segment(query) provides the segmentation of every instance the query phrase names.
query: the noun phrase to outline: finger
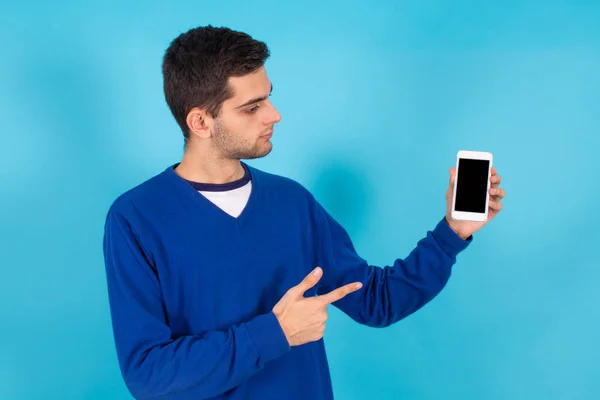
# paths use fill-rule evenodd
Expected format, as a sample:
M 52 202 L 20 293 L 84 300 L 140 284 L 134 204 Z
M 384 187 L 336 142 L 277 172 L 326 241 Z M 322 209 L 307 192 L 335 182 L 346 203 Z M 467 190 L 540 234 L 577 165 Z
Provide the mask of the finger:
M 306 291 L 314 286 L 320 279 L 322 275 L 322 269 L 319 267 L 317 267 L 308 275 L 297 285 L 293 288 L 297 295 L 299 296 L 303 295 Z
M 362 283 L 358 282 L 354 282 L 343 286 L 332 291 L 326 294 L 318 297 L 322 302 L 326 304 L 330 304 L 341 299 L 347 295 L 353 292 L 358 290 L 362 287 Z
M 497 187 L 492 187 L 489 192 L 494 197 L 493 201 L 498 201 L 504 198 L 506 193 L 506 192 L 503 188 Z
M 489 208 L 490 208 L 495 211 L 500 211 L 502 208 L 502 203 L 498 201 L 494 201 L 490 200 L 489 204 Z
M 500 185 L 501 181 L 501 179 L 500 175 L 496 174 L 493 174 L 490 179 L 491 183 L 492 183 L 492 187 L 496 187 Z
M 449 186 L 452 187 L 454 183 L 454 181 L 456 174 L 456 168 L 452 167 L 450 169 Z

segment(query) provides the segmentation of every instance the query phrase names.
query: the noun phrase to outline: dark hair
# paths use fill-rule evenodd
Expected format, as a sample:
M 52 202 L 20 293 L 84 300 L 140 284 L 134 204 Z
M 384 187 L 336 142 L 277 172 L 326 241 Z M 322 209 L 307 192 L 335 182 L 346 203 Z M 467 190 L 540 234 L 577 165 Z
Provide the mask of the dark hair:
M 186 142 L 189 137 L 189 131 L 186 121 L 187 115 L 193 107 L 204 108 L 214 119 L 218 116 L 223 102 L 234 95 L 227 83 L 229 78 L 246 75 L 260 68 L 271 55 L 265 43 L 254 39 L 246 33 L 235 31 L 225 27 L 217 28 L 209 25 L 192 29 L 182 34 L 172 41 L 165 53 L 162 66 L 164 92 L 166 101 L 177 122 L 183 131 Z

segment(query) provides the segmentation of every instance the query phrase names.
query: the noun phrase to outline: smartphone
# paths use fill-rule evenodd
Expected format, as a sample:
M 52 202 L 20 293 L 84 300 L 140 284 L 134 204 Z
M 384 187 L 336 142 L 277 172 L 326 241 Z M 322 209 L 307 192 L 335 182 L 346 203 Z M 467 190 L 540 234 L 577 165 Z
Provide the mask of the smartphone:
M 481 222 L 486 221 L 488 216 L 490 180 L 493 157 L 490 152 L 471 151 L 467 150 L 462 150 L 457 153 L 456 170 L 451 213 L 452 219 L 459 220 Z

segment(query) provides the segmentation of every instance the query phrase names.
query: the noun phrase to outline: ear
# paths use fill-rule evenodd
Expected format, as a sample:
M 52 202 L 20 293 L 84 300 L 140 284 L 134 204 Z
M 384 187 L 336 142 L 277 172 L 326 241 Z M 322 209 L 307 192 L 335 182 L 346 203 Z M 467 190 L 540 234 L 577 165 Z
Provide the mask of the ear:
M 211 137 L 211 129 L 213 122 L 212 118 L 204 109 L 196 108 L 191 109 L 186 118 L 187 125 L 190 131 L 190 136 L 195 136 L 203 139 L 207 139 Z

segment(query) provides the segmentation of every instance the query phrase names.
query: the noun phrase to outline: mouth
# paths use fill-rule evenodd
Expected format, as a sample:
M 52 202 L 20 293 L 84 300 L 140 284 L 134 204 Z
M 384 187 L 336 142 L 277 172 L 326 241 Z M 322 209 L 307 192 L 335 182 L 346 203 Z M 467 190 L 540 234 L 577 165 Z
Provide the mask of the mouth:
M 260 137 L 268 138 L 271 138 L 273 135 L 274 130 L 271 130 L 269 131 L 265 134 Z

